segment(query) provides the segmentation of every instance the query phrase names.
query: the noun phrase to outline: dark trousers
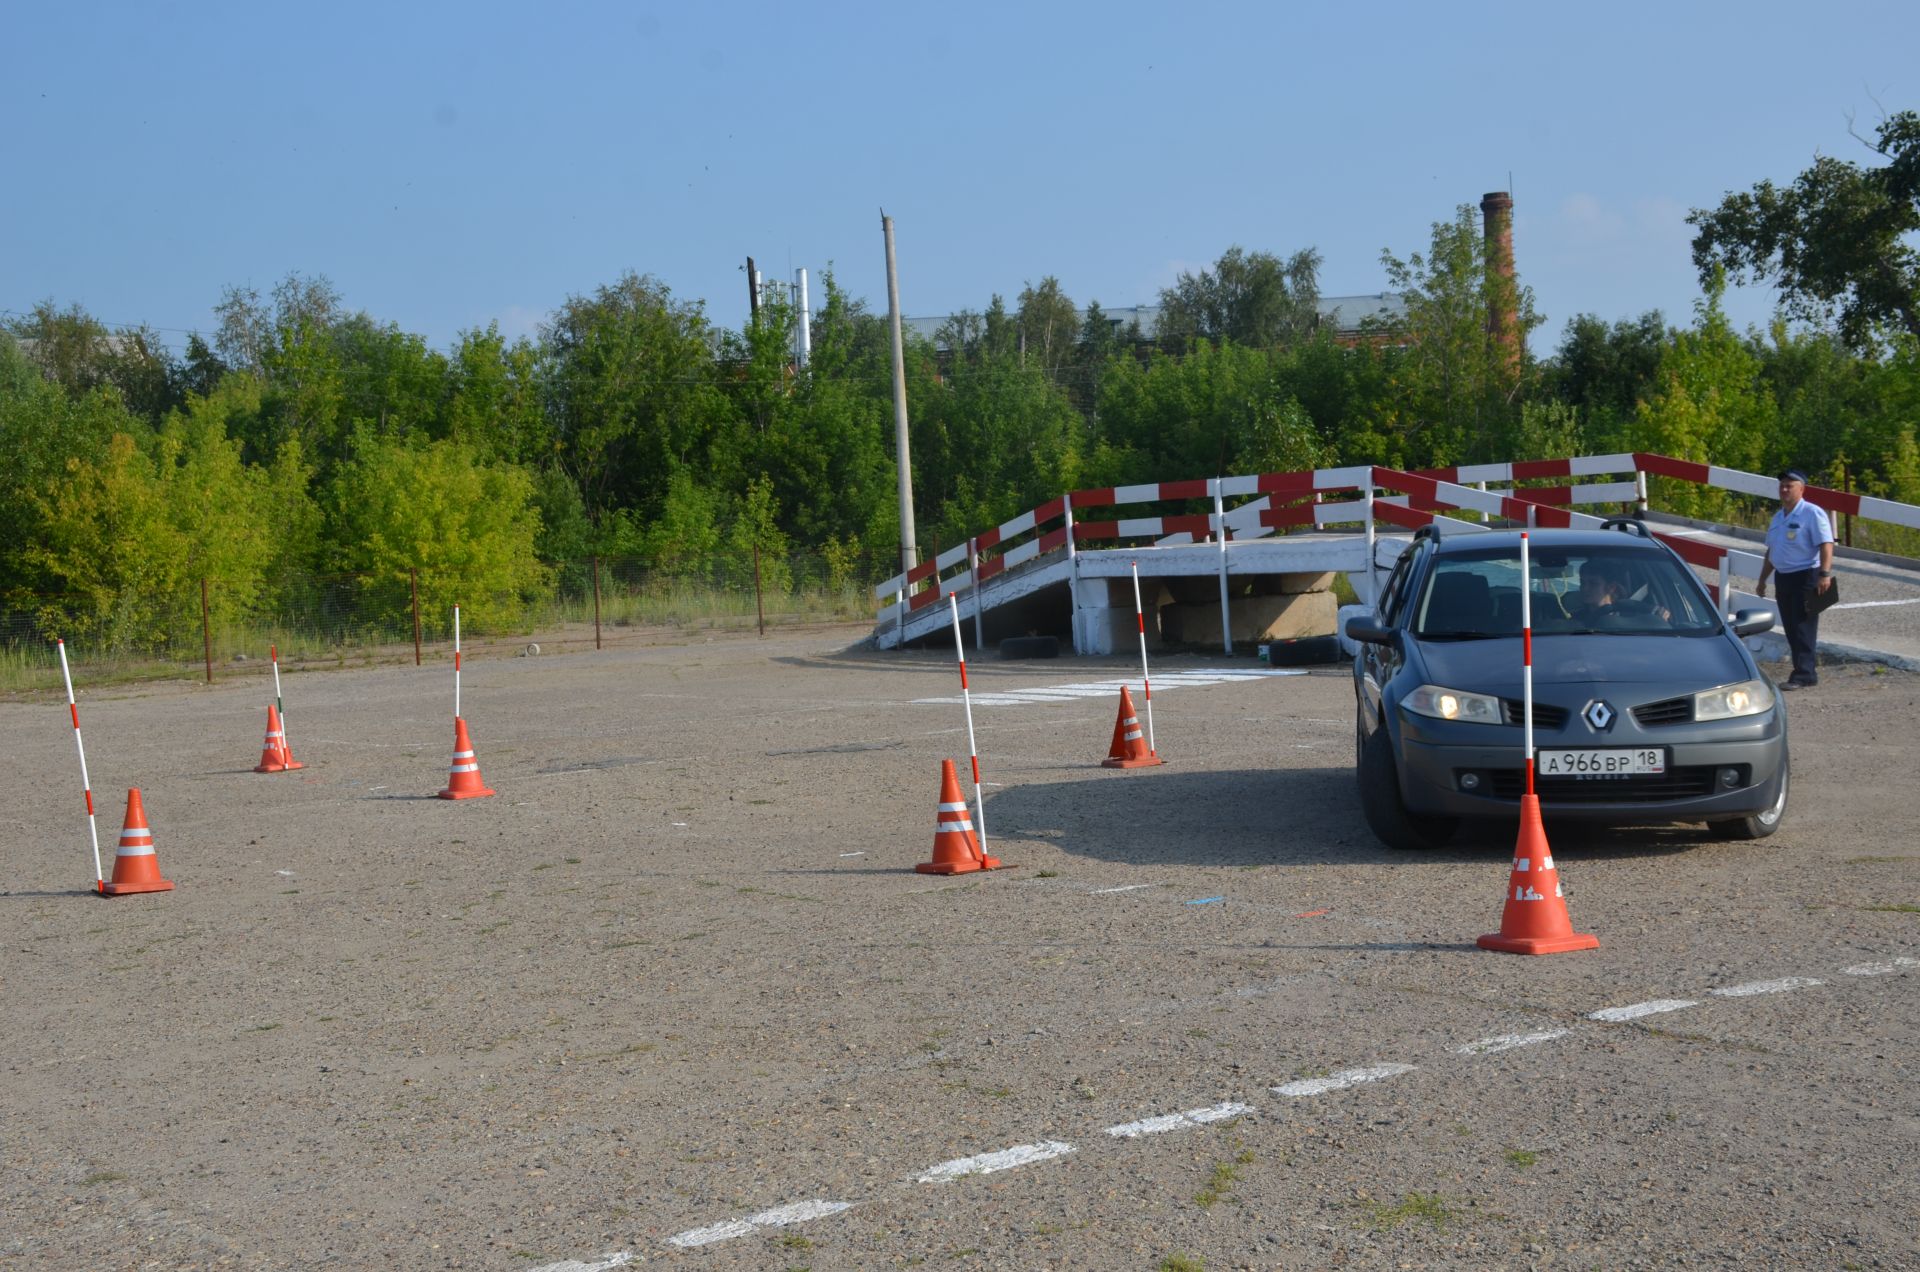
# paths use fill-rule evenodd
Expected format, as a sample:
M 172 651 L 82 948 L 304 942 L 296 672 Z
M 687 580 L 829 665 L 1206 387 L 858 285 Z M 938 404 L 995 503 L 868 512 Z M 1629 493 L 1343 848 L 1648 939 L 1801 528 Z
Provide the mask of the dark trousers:
M 1816 654 L 1819 615 L 1810 609 L 1817 592 L 1819 577 L 1816 569 L 1776 573 L 1781 623 L 1790 649 L 1794 679 L 1815 683 L 1818 677 Z

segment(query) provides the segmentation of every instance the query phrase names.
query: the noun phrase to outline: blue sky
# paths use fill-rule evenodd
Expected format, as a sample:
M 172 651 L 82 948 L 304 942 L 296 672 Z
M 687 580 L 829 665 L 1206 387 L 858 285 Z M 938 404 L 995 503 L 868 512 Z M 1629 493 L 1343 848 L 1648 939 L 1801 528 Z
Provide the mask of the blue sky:
M 655 275 L 725 326 L 745 320 L 747 254 L 771 277 L 832 266 L 846 289 L 885 312 L 881 207 L 896 219 L 904 311 L 915 316 L 979 308 L 1051 273 L 1077 303 L 1150 304 L 1181 270 L 1204 268 L 1231 244 L 1280 253 L 1317 246 L 1327 295 L 1382 290 L 1380 253 L 1424 250 L 1432 222 L 1512 181 L 1518 268 L 1548 320 L 1534 346 L 1546 353 L 1575 313 L 1627 318 L 1653 307 L 1684 321 L 1698 296 L 1684 216 L 1764 177 L 1788 181 L 1819 152 L 1868 159 L 1847 126 L 1868 136 L 1881 113 L 1920 106 L 1920 4 L 1863 2 L 1835 11 L 1779 3 L 1558 5 L 1024 4 L 27 5 L 6 4 L 0 94 L 8 131 L 0 309 L 78 302 L 104 321 L 206 331 L 224 285 L 268 287 L 291 271 L 328 276 L 351 305 L 447 346 L 461 330 L 493 323 L 526 335 L 561 302 L 634 270 Z M 1772 296 L 1750 291 L 1729 303 L 1739 323 L 1764 323 Z

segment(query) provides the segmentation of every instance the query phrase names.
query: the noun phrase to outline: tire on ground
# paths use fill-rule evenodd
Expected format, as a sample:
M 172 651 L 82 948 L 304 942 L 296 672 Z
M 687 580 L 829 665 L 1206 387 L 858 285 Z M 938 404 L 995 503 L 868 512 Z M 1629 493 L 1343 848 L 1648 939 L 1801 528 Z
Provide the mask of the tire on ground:
M 1739 818 L 1710 822 L 1707 827 L 1709 834 L 1716 839 L 1746 841 L 1762 839 L 1772 835 L 1784 820 L 1788 804 L 1789 770 L 1786 757 L 1783 758 L 1780 786 L 1774 805 L 1762 812 Z
M 1406 811 L 1397 780 L 1390 741 L 1384 724 L 1359 745 L 1358 785 L 1363 814 L 1370 829 L 1388 847 L 1404 850 L 1427 850 L 1445 846 L 1457 824 L 1456 819 L 1418 815 Z

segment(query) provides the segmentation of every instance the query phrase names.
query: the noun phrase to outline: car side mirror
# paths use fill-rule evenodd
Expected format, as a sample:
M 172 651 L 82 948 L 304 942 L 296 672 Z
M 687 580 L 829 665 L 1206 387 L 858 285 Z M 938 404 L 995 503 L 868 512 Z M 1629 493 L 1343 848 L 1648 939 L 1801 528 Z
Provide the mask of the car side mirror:
M 1777 624 L 1777 612 L 1770 608 L 1756 608 L 1737 611 L 1731 620 L 1735 636 L 1744 637 L 1766 633 Z
M 1364 615 L 1357 615 L 1348 619 L 1345 628 L 1348 638 L 1357 642 L 1384 645 L 1393 643 L 1395 637 L 1395 629 L 1381 625 L 1374 618 Z

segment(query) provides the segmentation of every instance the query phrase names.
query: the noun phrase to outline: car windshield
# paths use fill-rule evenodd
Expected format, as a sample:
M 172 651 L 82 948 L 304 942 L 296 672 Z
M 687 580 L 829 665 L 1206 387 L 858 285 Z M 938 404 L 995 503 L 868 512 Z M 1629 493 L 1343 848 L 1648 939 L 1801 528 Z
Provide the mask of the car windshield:
M 1666 553 L 1621 548 L 1539 544 L 1530 550 L 1531 622 L 1535 634 L 1700 635 L 1717 631 L 1720 625 L 1706 596 L 1687 572 Z M 1410 624 L 1415 635 L 1429 640 L 1468 640 L 1521 634 L 1521 580 L 1518 553 L 1508 549 L 1442 555 L 1427 579 Z

